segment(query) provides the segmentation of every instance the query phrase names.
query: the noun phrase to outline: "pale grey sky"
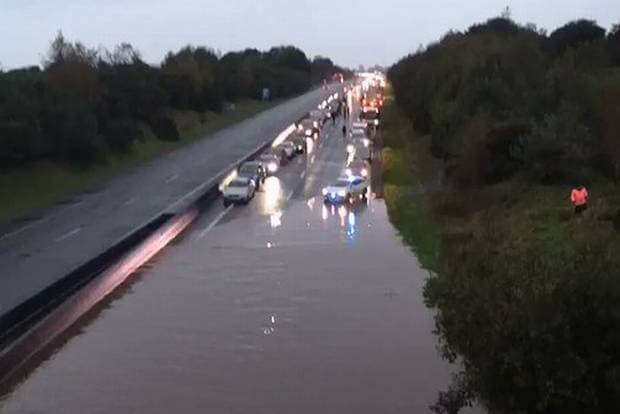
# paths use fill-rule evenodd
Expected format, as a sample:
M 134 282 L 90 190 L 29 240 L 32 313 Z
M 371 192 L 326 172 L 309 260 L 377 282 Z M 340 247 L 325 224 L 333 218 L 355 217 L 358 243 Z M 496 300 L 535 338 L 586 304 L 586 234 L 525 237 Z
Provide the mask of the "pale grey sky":
M 144 59 L 151 63 L 158 63 L 166 52 L 188 44 L 209 46 L 224 52 L 251 47 L 266 49 L 274 45 L 293 44 L 303 49 L 310 57 L 319 54 L 332 58 L 336 63 L 352 67 L 377 63 L 387 66 L 423 44 L 437 39 L 449 29 L 464 29 L 472 24 L 500 14 L 507 5 L 511 8 L 513 18 L 520 23 L 532 22 L 541 27 L 551 30 L 571 20 L 582 18 L 596 19 L 605 29 L 620 21 L 620 0 L 334 0 L 59 0 L 0 0 L 0 37 L 4 40 L 0 54 L 0 65 L 9 68 L 40 63 L 57 31 L 62 30 L 68 40 L 79 40 L 91 47 L 102 46 L 110 48 L 121 42 L 129 42 L 142 52 Z

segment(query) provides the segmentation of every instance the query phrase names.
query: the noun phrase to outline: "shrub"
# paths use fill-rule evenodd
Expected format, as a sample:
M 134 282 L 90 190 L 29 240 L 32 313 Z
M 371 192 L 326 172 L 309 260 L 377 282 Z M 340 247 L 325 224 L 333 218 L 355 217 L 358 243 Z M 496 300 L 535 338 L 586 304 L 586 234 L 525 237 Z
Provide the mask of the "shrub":
M 168 116 L 164 115 L 155 115 L 152 119 L 150 124 L 154 134 L 160 139 L 164 141 L 179 141 L 180 137 L 175 120 Z
M 107 145 L 113 150 L 119 152 L 128 152 L 131 148 L 135 140 L 140 139 L 144 134 L 137 123 L 131 120 L 125 119 L 127 120 L 117 120 L 109 123 L 104 132 L 104 138 Z

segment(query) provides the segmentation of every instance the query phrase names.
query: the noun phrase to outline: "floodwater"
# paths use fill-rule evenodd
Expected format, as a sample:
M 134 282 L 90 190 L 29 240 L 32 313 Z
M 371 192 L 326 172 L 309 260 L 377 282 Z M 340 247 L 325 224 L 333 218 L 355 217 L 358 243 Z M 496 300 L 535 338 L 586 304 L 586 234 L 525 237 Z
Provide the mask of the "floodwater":
M 312 155 L 298 157 L 267 181 L 250 205 L 227 209 L 217 204 L 204 213 L 189 231 L 85 317 L 45 353 L 35 368 L 24 371 L 23 378 L 0 403 L 0 411 L 10 413 L 321 413 L 423 413 L 448 383 L 452 368 L 439 358 L 433 328 L 433 314 L 423 304 L 422 289 L 427 275 L 388 220 L 384 201 L 372 197 L 351 207 L 325 206 L 320 196 L 321 188 L 338 177 L 343 167 L 344 142 L 334 131 Z

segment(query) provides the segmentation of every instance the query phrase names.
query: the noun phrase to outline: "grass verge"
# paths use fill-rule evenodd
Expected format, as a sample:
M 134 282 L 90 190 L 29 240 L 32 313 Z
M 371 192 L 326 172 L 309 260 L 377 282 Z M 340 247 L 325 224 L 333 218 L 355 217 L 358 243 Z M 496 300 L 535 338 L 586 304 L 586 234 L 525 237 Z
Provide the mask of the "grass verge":
M 439 227 L 429 208 L 423 189 L 423 181 L 428 171 L 425 156 L 423 138 L 416 135 L 406 117 L 392 100 L 388 100 L 382 115 L 382 130 L 384 146 L 382 150 L 383 168 L 384 196 L 390 220 L 399 232 L 405 243 L 412 247 L 423 267 L 432 270 L 436 269 L 439 251 Z
M 263 102 L 249 100 L 236 103 L 234 109 L 220 114 L 210 113 L 202 114 L 190 111 L 176 111 L 172 113 L 177 122 L 181 137 L 179 142 L 167 142 L 156 139 L 148 129 L 143 140 L 135 143 L 131 152 L 126 154 L 116 154 L 109 156 L 106 162 L 84 170 L 48 161 L 35 163 L 0 174 L 0 229 L 12 223 L 29 220 L 54 205 L 68 202 L 78 194 L 97 190 L 115 177 L 125 173 L 129 170 L 224 128 L 239 122 L 277 105 L 281 101 Z

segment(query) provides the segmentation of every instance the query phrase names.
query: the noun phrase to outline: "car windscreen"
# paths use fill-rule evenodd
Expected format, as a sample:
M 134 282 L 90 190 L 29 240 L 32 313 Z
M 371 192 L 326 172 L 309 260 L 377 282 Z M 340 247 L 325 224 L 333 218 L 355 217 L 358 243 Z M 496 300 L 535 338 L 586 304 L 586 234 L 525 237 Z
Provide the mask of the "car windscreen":
M 252 165 L 248 165 L 246 166 L 242 166 L 239 170 L 240 173 L 243 174 L 255 174 L 257 171 L 257 167 Z
M 344 187 L 348 186 L 349 182 L 348 180 L 339 180 L 333 185 L 336 187 Z
M 229 185 L 229 187 L 240 187 L 242 188 L 247 187 L 248 183 L 247 181 L 239 180 L 233 180 Z

